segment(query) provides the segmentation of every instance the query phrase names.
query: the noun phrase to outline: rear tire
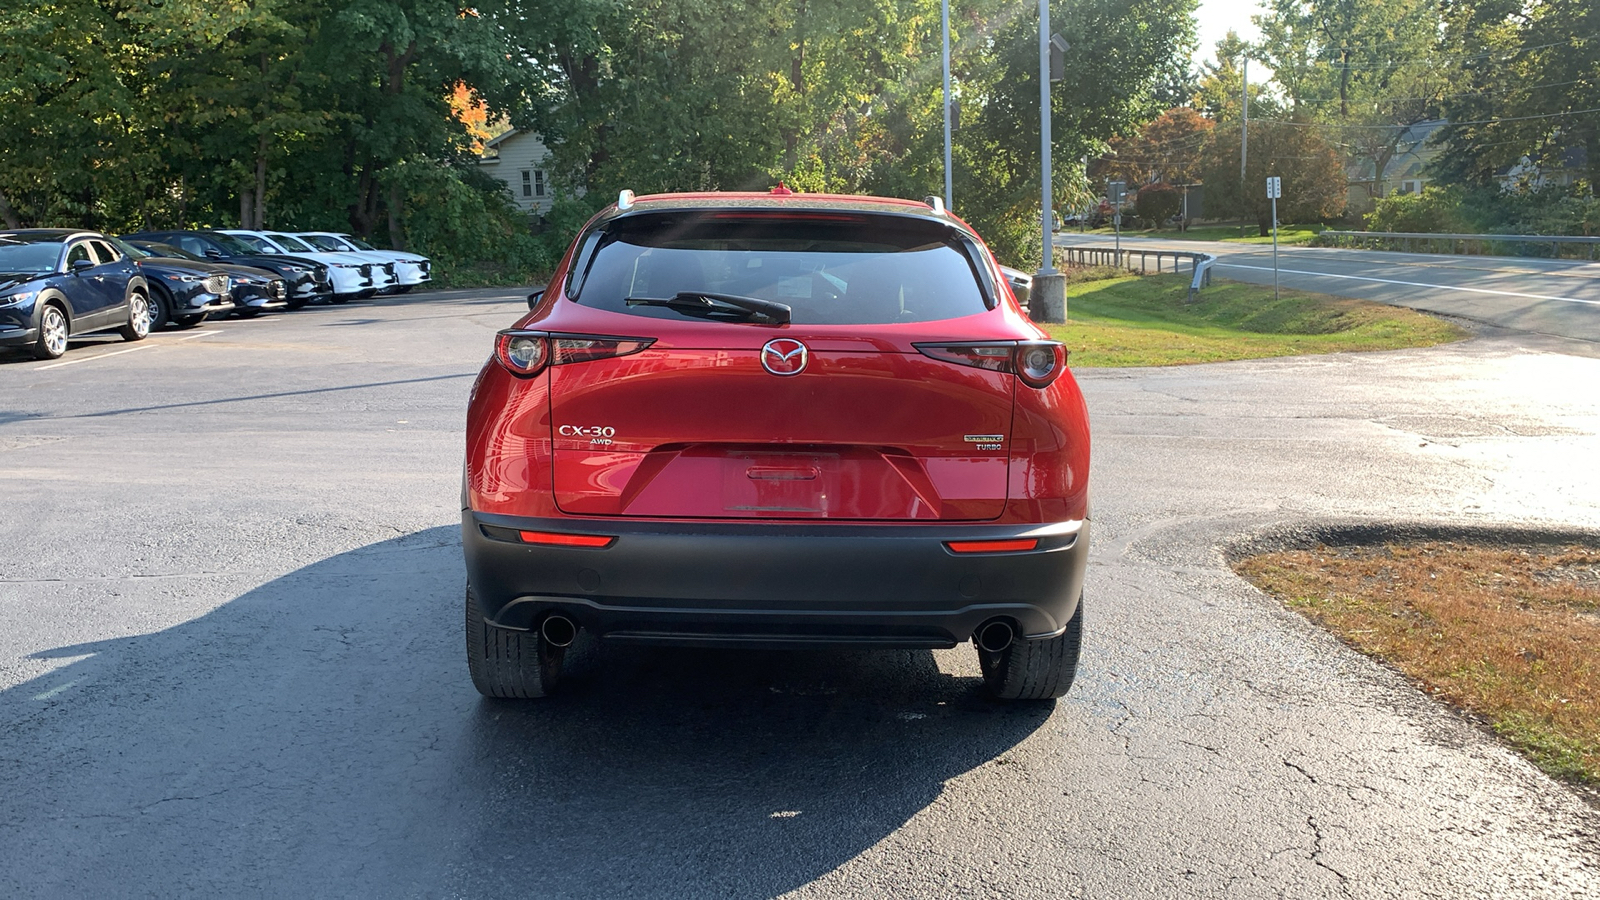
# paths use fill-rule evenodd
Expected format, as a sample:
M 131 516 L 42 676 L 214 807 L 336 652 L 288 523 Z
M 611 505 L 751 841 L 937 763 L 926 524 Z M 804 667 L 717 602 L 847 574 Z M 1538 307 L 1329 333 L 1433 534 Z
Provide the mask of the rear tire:
M 296 299 L 290 299 L 286 301 L 286 310 L 293 311 L 303 308 L 309 304 L 309 298 L 300 298 Z
M 128 322 L 117 330 L 120 335 L 125 341 L 133 342 L 142 340 L 147 337 L 151 329 L 150 302 L 144 294 L 135 292 L 129 298 Z
M 546 696 L 555 689 L 560 677 L 565 649 L 552 646 L 537 631 L 523 632 L 499 628 L 486 622 L 469 583 L 465 593 L 465 631 L 468 666 L 474 687 L 485 697 L 512 699 L 532 699 Z
M 1038 640 L 1017 640 L 997 654 L 978 650 L 980 664 L 986 688 L 996 699 L 1013 700 L 1045 700 L 1064 696 L 1074 682 L 1081 654 L 1082 626 L 1084 600 L 1081 594 L 1077 609 L 1060 636 Z

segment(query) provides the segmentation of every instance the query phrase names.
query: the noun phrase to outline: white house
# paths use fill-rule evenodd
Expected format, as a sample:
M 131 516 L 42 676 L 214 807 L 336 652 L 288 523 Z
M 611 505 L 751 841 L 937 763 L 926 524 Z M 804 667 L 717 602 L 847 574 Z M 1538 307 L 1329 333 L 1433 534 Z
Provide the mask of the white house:
M 553 193 L 548 165 L 549 153 L 538 134 L 512 129 L 486 142 L 480 162 L 484 169 L 503 183 L 516 205 L 531 216 L 542 216 L 549 212 L 553 199 Z

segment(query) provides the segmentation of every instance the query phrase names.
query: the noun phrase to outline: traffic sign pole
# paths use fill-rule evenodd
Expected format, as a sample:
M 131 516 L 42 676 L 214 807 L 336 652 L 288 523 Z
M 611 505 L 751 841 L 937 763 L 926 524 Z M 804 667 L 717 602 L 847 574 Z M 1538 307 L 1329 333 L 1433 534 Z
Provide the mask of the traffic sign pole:
M 1277 176 L 1267 177 L 1267 194 L 1271 202 L 1271 208 L 1273 235 L 1274 289 L 1275 301 L 1280 299 L 1279 292 L 1278 232 L 1277 200 L 1281 195 L 1281 177 Z
M 1125 195 L 1126 182 L 1113 181 L 1108 183 L 1108 200 L 1113 206 L 1113 217 L 1115 236 L 1115 248 L 1118 260 L 1117 266 L 1120 266 L 1120 226 L 1122 215 L 1122 206 Z

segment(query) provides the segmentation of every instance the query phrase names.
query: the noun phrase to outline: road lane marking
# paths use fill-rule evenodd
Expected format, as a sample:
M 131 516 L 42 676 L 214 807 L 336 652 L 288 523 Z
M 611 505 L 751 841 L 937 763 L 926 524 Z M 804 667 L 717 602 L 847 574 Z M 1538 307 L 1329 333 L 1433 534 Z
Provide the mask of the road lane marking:
M 185 341 L 226 333 L 222 330 L 212 330 L 214 331 L 201 332 L 177 338 L 178 341 Z
M 85 357 L 59 362 L 37 367 L 34 371 L 40 371 L 97 360 L 113 356 L 149 349 L 155 345 L 141 345 L 135 347 L 119 350 L 90 357 Z
M 1441 290 L 1573 303 L 1600 307 L 1600 300 L 1594 300 L 1459 286 L 1415 282 L 1381 278 L 1306 271 L 1279 268 L 1280 273 L 1319 277 L 1363 281 L 1406 286 L 1413 286 Z M 1252 266 L 1233 263 L 1218 263 L 1213 264 L 1217 268 L 1238 268 L 1268 272 L 1275 271 L 1269 266 Z

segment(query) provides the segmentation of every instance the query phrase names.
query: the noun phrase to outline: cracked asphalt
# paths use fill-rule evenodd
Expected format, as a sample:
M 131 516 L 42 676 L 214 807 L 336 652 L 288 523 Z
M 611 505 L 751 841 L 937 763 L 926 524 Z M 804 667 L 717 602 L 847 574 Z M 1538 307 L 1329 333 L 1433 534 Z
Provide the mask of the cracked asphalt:
M 1227 548 L 1310 525 L 1406 523 L 1600 530 L 1600 359 L 1552 338 L 1499 330 L 1446 347 L 1146 370 L 1079 371 L 1094 425 L 1094 532 L 1082 676 L 1054 707 L 994 705 L 983 698 L 971 648 L 945 652 L 704 652 L 580 645 L 571 692 L 545 703 L 488 703 L 472 692 L 462 656 L 457 494 L 466 393 L 495 331 L 517 317 L 520 294 L 491 291 L 410 296 L 158 335 L 133 352 L 113 339 L 78 342 L 57 368 L 11 356 L 0 366 L 0 870 L 0 896 L 747 897 L 1592 897 L 1600 895 L 1600 814 L 1466 720 L 1246 585 L 1226 567 Z

